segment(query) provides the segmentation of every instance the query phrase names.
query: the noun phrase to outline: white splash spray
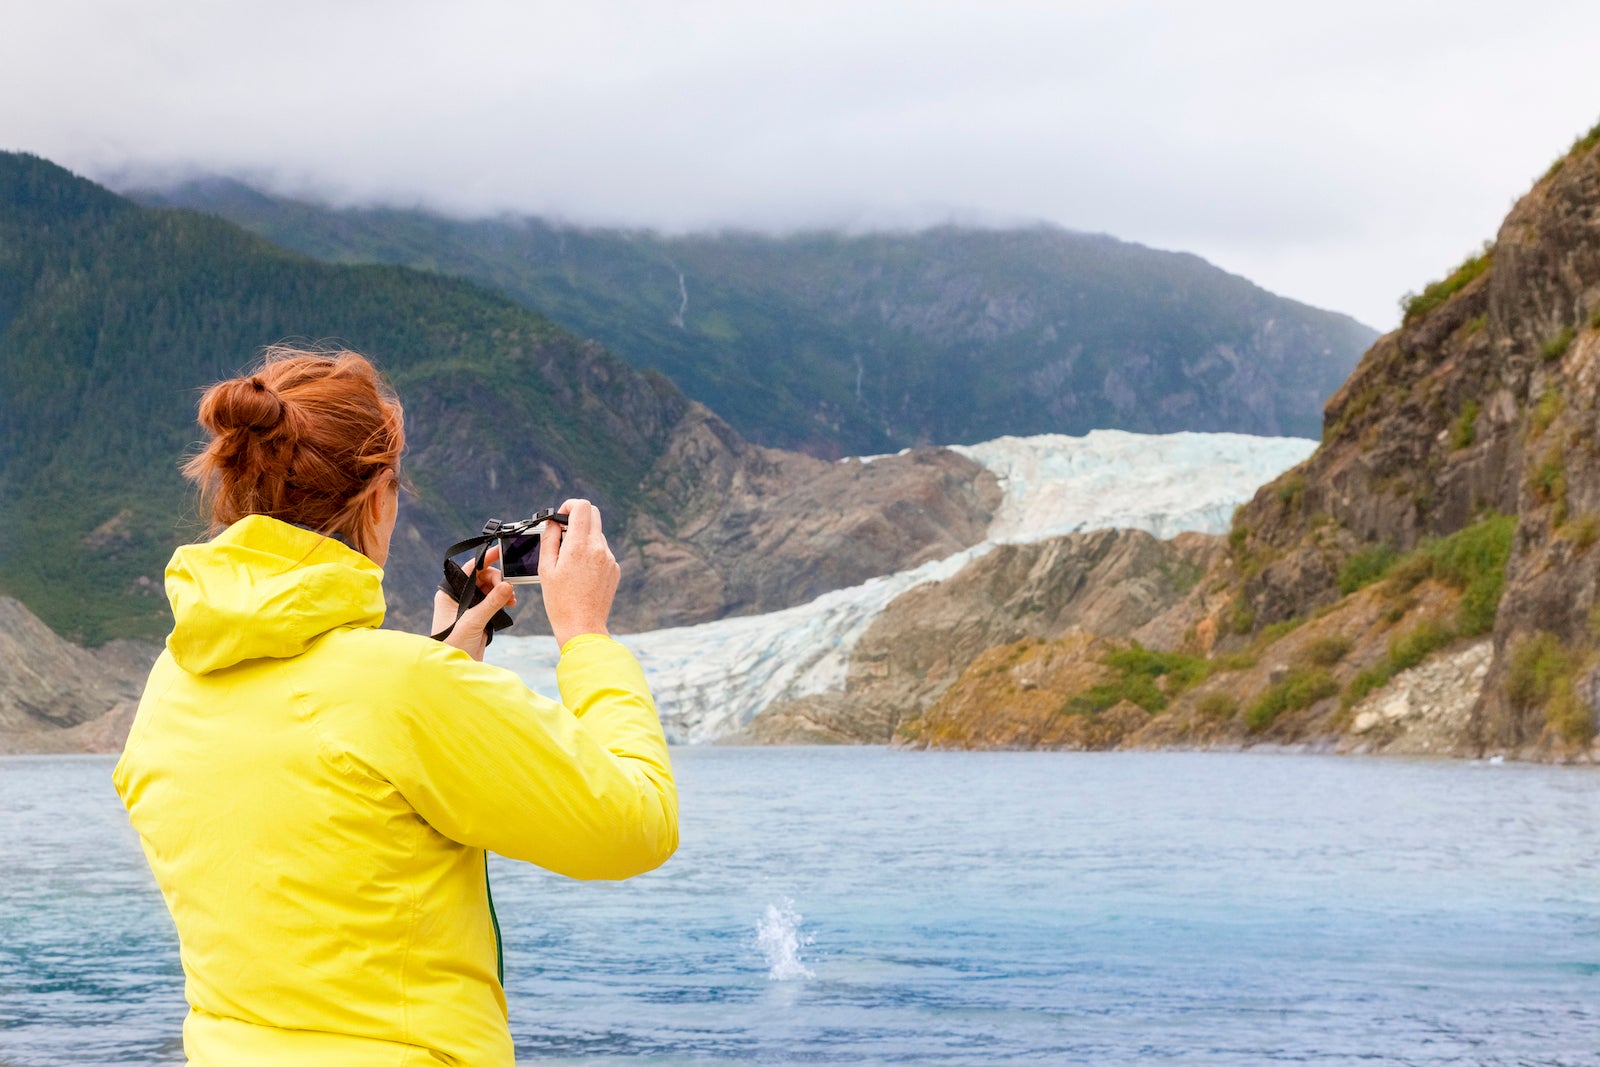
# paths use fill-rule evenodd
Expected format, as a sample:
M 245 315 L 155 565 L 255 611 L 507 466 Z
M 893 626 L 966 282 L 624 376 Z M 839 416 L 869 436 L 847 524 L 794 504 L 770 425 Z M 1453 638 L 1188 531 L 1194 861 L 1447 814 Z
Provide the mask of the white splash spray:
M 786 981 L 813 978 L 814 974 L 801 959 L 801 950 L 813 943 L 812 935 L 801 933 L 802 916 L 796 911 L 792 900 L 785 898 L 774 904 L 768 904 L 762 916 L 756 923 L 757 945 L 769 966 L 768 979 L 774 981 Z

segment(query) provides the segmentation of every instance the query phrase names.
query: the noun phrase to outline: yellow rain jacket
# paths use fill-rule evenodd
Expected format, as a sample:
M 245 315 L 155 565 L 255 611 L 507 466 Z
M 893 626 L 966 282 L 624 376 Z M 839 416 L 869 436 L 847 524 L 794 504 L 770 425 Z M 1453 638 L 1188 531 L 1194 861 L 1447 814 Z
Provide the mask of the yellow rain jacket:
M 530 692 L 516 675 L 427 638 L 377 629 L 384 615 L 380 568 L 340 542 L 255 515 L 236 523 L 211 542 L 178 549 L 165 575 L 176 624 L 152 673 L 114 779 L 176 925 L 190 1011 L 182 1032 L 191 1067 L 412 1067 L 425 1064 L 508 1067 L 515 1062 L 498 964 L 498 933 L 487 889 L 485 849 L 582 879 L 619 879 L 656 868 L 677 848 L 677 799 L 666 746 L 643 671 L 622 645 L 599 635 L 576 636 L 563 648 L 557 674 L 562 704 Z

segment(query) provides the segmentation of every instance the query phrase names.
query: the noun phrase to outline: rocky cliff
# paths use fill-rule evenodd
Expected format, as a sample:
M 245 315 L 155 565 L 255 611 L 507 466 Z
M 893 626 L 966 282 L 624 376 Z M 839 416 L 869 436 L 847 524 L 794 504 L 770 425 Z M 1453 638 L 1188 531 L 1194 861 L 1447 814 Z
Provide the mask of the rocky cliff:
M 1597 603 L 1600 556 L 1590 550 L 1600 534 L 1600 476 L 1596 400 L 1600 365 L 1600 136 L 1582 139 L 1519 201 L 1485 250 L 1409 301 L 1404 326 L 1379 341 L 1327 407 L 1326 444 L 1303 468 L 1262 489 L 1235 526 L 1241 614 L 1259 626 L 1295 617 L 1336 601 L 1344 587 L 1431 539 L 1458 534 L 1489 512 L 1515 516 L 1502 599 L 1483 625 L 1492 635 L 1493 657 L 1458 751 L 1556 756 L 1585 752 L 1595 734 Z
M 1378 340 L 1325 409 L 1323 444 L 1307 461 L 1262 488 L 1237 515 L 1229 538 L 1189 546 L 1186 558 L 1205 568 L 1186 595 L 1153 605 L 1139 583 L 1110 587 L 1112 610 L 1092 611 L 1106 593 L 1069 566 L 985 571 L 987 626 L 966 621 L 984 560 L 944 586 L 913 591 L 890 608 L 851 664 L 855 715 L 906 743 L 950 746 L 1077 747 L 1292 744 L 1333 749 L 1592 759 L 1600 704 L 1600 394 L 1600 134 L 1600 128 L 1577 142 L 1513 209 L 1493 241 L 1447 276 L 1407 299 L 1403 326 Z M 756 736 L 783 736 L 783 723 L 827 720 L 779 708 Z M 1053 602 L 1042 617 L 1075 620 L 1078 631 L 1028 621 L 1034 604 Z M 951 648 L 947 661 L 916 649 Z

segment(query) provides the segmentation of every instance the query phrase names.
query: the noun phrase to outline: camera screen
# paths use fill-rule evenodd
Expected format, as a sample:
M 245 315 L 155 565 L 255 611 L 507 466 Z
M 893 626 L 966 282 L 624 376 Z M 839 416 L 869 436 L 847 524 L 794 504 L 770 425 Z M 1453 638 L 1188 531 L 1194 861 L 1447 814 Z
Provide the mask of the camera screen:
M 504 577 L 508 580 L 520 578 L 532 578 L 537 576 L 540 551 L 540 534 L 534 533 L 501 538 L 501 565 Z

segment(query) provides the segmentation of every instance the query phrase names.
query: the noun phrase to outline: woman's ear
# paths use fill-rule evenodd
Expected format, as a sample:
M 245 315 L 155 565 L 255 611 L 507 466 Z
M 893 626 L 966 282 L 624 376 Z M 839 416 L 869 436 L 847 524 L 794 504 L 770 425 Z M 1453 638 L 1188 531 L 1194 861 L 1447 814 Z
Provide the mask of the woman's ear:
M 398 514 L 398 484 L 393 469 L 379 475 L 380 484 L 368 494 L 362 508 L 362 551 L 381 566 L 386 562 L 390 543 Z
M 378 476 L 379 485 L 367 495 L 363 509 L 363 520 L 368 527 L 375 528 L 380 525 L 395 495 L 391 490 L 394 489 L 393 471 L 387 471 Z

